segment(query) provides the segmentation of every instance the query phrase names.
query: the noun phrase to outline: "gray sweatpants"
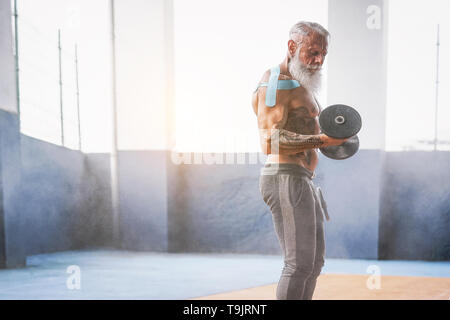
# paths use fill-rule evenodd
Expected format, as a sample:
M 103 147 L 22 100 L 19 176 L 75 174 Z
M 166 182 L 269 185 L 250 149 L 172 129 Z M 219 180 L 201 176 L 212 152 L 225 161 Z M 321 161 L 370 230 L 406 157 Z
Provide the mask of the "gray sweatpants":
M 323 222 L 324 209 L 326 205 L 323 201 L 312 181 L 313 173 L 307 169 L 295 164 L 266 164 L 261 171 L 260 182 L 260 191 L 264 201 L 270 208 L 276 233 L 281 247 L 284 259 L 284 267 L 277 287 L 276 298 L 279 300 L 312 299 L 318 277 L 324 264 L 325 246 Z

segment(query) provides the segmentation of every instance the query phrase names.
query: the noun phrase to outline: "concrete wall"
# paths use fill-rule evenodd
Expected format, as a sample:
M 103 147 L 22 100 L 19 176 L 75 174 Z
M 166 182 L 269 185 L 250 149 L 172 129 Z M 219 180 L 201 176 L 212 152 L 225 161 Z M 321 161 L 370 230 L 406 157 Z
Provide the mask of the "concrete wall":
M 109 170 L 109 154 L 85 154 L 23 135 L 19 135 L 18 115 L 0 110 L 0 267 L 16 267 L 23 266 L 27 255 L 97 246 L 111 246 L 112 240 L 111 198 Z
M 15 62 L 13 53 L 14 44 L 12 36 L 11 0 L 0 0 L 0 109 L 17 114 L 16 93 Z
M 391 152 L 387 154 L 382 186 L 382 197 L 380 214 L 379 259 L 432 260 L 450 260 L 450 152 L 433 152 L 417 151 L 415 152 Z
M 389 153 L 372 150 L 361 150 L 355 156 L 344 161 L 336 161 L 321 157 L 315 183 L 321 186 L 328 204 L 331 220 L 325 223 L 326 237 L 326 257 L 331 258 L 398 259 L 425 260 L 450 260 L 450 193 L 449 176 L 450 152 L 395 152 Z M 225 252 L 280 253 L 273 229 L 270 212 L 263 202 L 258 190 L 258 177 L 261 164 L 248 165 L 187 165 L 171 166 L 169 182 L 169 252 Z
M 20 185 L 20 166 L 16 165 L 20 162 L 20 128 L 19 119 L 17 113 L 15 63 L 13 52 L 12 26 L 11 11 L 11 1 L 7 0 L 0 0 L 0 129 L 0 232 L 0 267 L 11 267 L 23 265 L 25 261 L 25 257 L 23 247 L 21 244 L 20 231 L 21 212 L 18 208 L 19 199 L 18 192 Z
M 119 180 L 120 224 L 121 245 L 122 249 L 136 250 L 159 251 L 167 251 L 168 245 L 167 203 L 168 197 L 167 193 L 166 158 L 166 152 L 162 151 L 119 151 Z
M 261 164 L 250 164 L 248 160 L 245 165 L 227 165 L 185 164 L 171 167 L 172 174 L 168 182 L 173 203 L 169 208 L 169 240 L 170 252 L 236 252 L 278 254 L 280 250 L 273 226 L 271 213 L 262 200 L 258 187 Z M 327 257 L 342 258 L 365 258 L 376 259 L 378 255 L 378 221 L 381 174 L 380 159 L 384 154 L 378 151 L 362 150 L 357 155 L 345 161 L 334 161 L 322 156 L 315 180 L 316 185 L 321 186 L 328 205 L 331 221 L 325 223 L 326 233 Z
M 86 202 L 85 210 L 80 213 L 83 217 L 80 221 L 82 226 L 85 223 L 92 223 L 95 227 L 95 231 L 89 232 L 90 238 L 86 239 L 84 243 L 85 246 L 111 246 L 113 237 L 112 203 L 111 198 L 110 154 L 101 153 L 90 153 L 84 155 L 85 170 L 83 175 L 86 179 L 82 187 L 82 196 Z
M 173 165 L 171 169 L 177 171 L 169 182 L 175 192 L 173 199 L 176 204 L 169 213 L 170 252 L 214 252 L 265 253 L 269 254 L 280 253 L 279 247 L 274 230 L 270 212 L 262 200 L 259 191 L 259 174 L 261 165 L 228 165 L 185 164 L 181 165 Z
M 110 160 L 107 155 L 85 155 L 79 152 L 45 142 L 23 135 L 21 140 L 22 160 L 22 174 L 20 202 L 22 221 L 22 230 L 20 234 L 23 239 L 27 255 L 49 252 L 75 249 L 90 246 L 109 245 L 111 225 L 109 179 L 108 165 Z
M 14 267 L 24 265 L 25 261 L 25 252 L 23 244 L 22 232 L 23 214 L 19 205 L 24 201 L 21 196 L 21 171 L 20 160 L 21 158 L 19 126 L 19 122 L 17 114 L 0 110 L 0 267 Z
M 325 223 L 326 239 L 326 256 L 330 258 L 355 258 L 376 259 L 378 255 L 378 234 L 380 202 L 380 189 L 382 174 L 382 165 L 385 152 L 372 150 L 361 150 L 351 158 L 341 161 L 337 161 L 321 156 L 317 174 L 316 183 L 321 186 L 327 204 L 330 217 L 330 221 Z
M 167 160 L 168 153 L 160 151 L 122 151 L 119 155 L 122 248 L 132 250 L 183 252 L 223 252 L 277 254 L 281 253 L 274 231 L 271 213 L 260 197 L 258 185 L 260 164 L 226 165 L 186 164 L 176 165 Z M 335 161 L 321 157 L 315 183 L 322 187 L 332 221 L 326 222 L 326 257 L 333 258 L 448 260 L 450 256 L 450 199 L 449 174 L 450 152 L 429 153 L 425 152 L 389 153 L 361 149 L 357 155 L 344 161 Z M 21 183 L 6 193 L 6 211 L 8 219 L 1 219 L 9 236 L 2 246 L 4 255 L 5 244 L 9 251 L 23 249 L 24 255 L 97 246 L 111 246 L 112 240 L 111 202 L 109 184 L 109 156 L 105 154 L 84 154 L 22 135 L 21 140 Z M 381 157 L 386 159 L 384 168 L 379 168 Z M 163 180 L 160 175 L 163 169 L 169 173 Z M 3 181 L 10 174 L 2 170 Z

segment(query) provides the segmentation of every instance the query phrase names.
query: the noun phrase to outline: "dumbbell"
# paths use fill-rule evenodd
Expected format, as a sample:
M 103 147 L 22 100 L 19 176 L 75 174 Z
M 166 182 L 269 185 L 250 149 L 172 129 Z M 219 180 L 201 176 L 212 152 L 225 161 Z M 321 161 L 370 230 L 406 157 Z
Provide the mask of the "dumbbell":
M 355 109 L 349 106 L 341 104 L 335 104 L 324 109 L 319 116 L 319 123 L 321 132 L 332 138 L 341 139 L 350 138 L 339 146 L 331 146 L 320 148 L 322 154 L 332 159 L 339 160 L 347 159 L 355 154 L 359 148 L 359 141 L 357 134 L 360 130 L 362 126 L 362 122 L 361 117 Z

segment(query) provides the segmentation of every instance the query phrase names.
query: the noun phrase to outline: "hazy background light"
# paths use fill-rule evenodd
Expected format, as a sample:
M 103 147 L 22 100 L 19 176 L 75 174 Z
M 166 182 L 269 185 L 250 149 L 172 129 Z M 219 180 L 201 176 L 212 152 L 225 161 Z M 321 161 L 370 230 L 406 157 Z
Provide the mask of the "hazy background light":
M 435 91 L 436 69 L 436 40 L 437 24 L 440 23 L 440 66 L 438 139 L 450 141 L 450 126 L 448 120 L 450 116 L 450 93 L 449 89 L 450 63 L 450 24 L 448 20 L 450 16 L 450 1 L 442 0 L 423 1 L 419 0 L 395 0 L 388 1 L 389 9 L 388 68 L 388 85 L 386 150 L 432 150 L 434 145 L 430 142 L 434 139 Z M 439 150 L 450 149 L 450 144 L 437 146 Z M 421 139 L 429 143 L 420 143 Z
M 316 21 L 327 27 L 328 1 L 290 0 L 275 2 L 266 0 L 258 1 L 174 0 L 174 49 L 176 132 L 176 150 L 214 152 L 260 152 L 256 119 L 251 107 L 251 95 L 264 71 L 281 62 L 285 55 L 289 28 L 300 20 Z M 83 152 L 109 152 L 111 148 L 111 45 L 109 0 L 19 0 L 20 74 L 22 102 L 22 133 L 60 145 L 57 31 L 61 29 L 63 51 L 63 64 L 65 135 L 65 146 L 76 149 L 78 144 L 73 47 L 78 43 L 82 147 Z M 392 0 L 387 2 L 389 9 L 388 56 L 388 75 L 386 145 L 387 150 L 432 150 L 434 133 L 436 58 L 436 27 L 440 22 L 440 77 L 438 139 L 445 141 L 437 149 L 450 149 L 450 127 L 446 120 L 450 115 L 450 93 L 449 88 L 450 66 L 450 25 L 448 19 L 450 4 L 448 0 Z M 165 149 L 164 69 L 163 1 L 130 1 L 117 0 L 116 4 L 117 16 L 117 32 L 119 149 Z M 322 107 L 326 107 L 326 64 L 324 65 L 323 87 L 319 97 Z M 126 29 L 134 19 L 142 22 L 134 24 L 132 32 Z M 333 38 L 329 48 L 332 55 Z
M 251 106 L 251 95 L 264 72 L 282 61 L 286 54 L 289 29 L 300 20 L 316 21 L 327 27 L 327 1 L 292 0 L 277 2 L 265 0 L 240 1 L 236 0 L 225 1 L 195 0 L 191 1 L 175 0 L 174 4 L 175 36 L 175 65 L 176 119 L 176 149 L 181 151 L 230 152 L 251 152 L 260 151 L 256 118 Z M 320 101 L 325 105 L 326 88 L 321 93 Z
M 123 150 L 166 150 L 166 141 L 167 131 L 166 124 L 165 83 L 166 79 L 165 68 L 166 60 L 165 53 L 164 18 L 164 0 L 155 0 L 151 1 L 145 0 L 115 0 L 116 64 L 117 99 L 118 139 L 118 149 Z
M 75 71 L 74 59 L 75 43 L 78 45 L 80 101 L 82 148 L 83 152 L 109 152 L 111 148 L 111 101 L 110 24 L 109 1 L 69 0 L 17 0 L 19 17 L 19 49 L 21 104 L 21 131 L 25 134 L 57 144 L 61 144 L 60 118 L 58 37 L 58 29 L 61 29 L 63 98 L 65 147 L 78 149 L 78 121 L 76 107 Z

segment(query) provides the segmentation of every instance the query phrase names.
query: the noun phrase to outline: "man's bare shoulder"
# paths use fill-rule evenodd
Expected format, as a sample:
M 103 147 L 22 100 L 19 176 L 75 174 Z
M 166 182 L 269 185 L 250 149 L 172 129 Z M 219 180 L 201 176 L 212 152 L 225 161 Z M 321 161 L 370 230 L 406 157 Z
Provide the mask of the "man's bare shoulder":
M 275 107 L 271 108 L 264 108 L 265 112 L 272 112 L 280 108 L 275 108 L 281 105 L 283 106 L 288 105 L 292 97 L 290 90 L 279 90 L 277 93 L 277 101 Z M 265 98 L 267 87 L 262 86 L 258 88 L 254 95 L 254 100 L 256 104 L 265 105 Z M 269 80 L 271 72 L 270 69 L 264 72 L 259 83 L 267 83 Z M 293 80 L 293 78 L 289 76 L 284 74 L 280 74 L 277 80 Z M 254 106 L 255 114 L 257 109 L 256 105 Z
M 268 82 L 270 75 L 270 70 L 266 70 L 263 74 L 259 82 L 260 83 Z
M 263 83 L 268 82 L 268 81 L 270 77 L 270 73 L 271 75 L 270 69 L 267 69 L 263 74 L 259 83 Z M 289 76 L 284 74 L 280 74 L 278 78 L 278 80 L 293 80 L 293 78 Z
M 266 89 L 268 87 L 260 87 L 254 92 L 253 97 L 253 99 L 257 104 L 259 99 L 259 101 L 264 101 L 265 97 Z M 271 72 L 268 68 L 263 74 L 259 83 L 259 84 L 264 83 L 268 83 L 270 76 Z M 292 78 L 286 75 L 282 74 L 280 74 L 278 78 L 278 80 L 292 80 Z M 283 96 L 287 95 L 287 92 L 283 92 L 278 94 L 280 95 L 278 96 Z

